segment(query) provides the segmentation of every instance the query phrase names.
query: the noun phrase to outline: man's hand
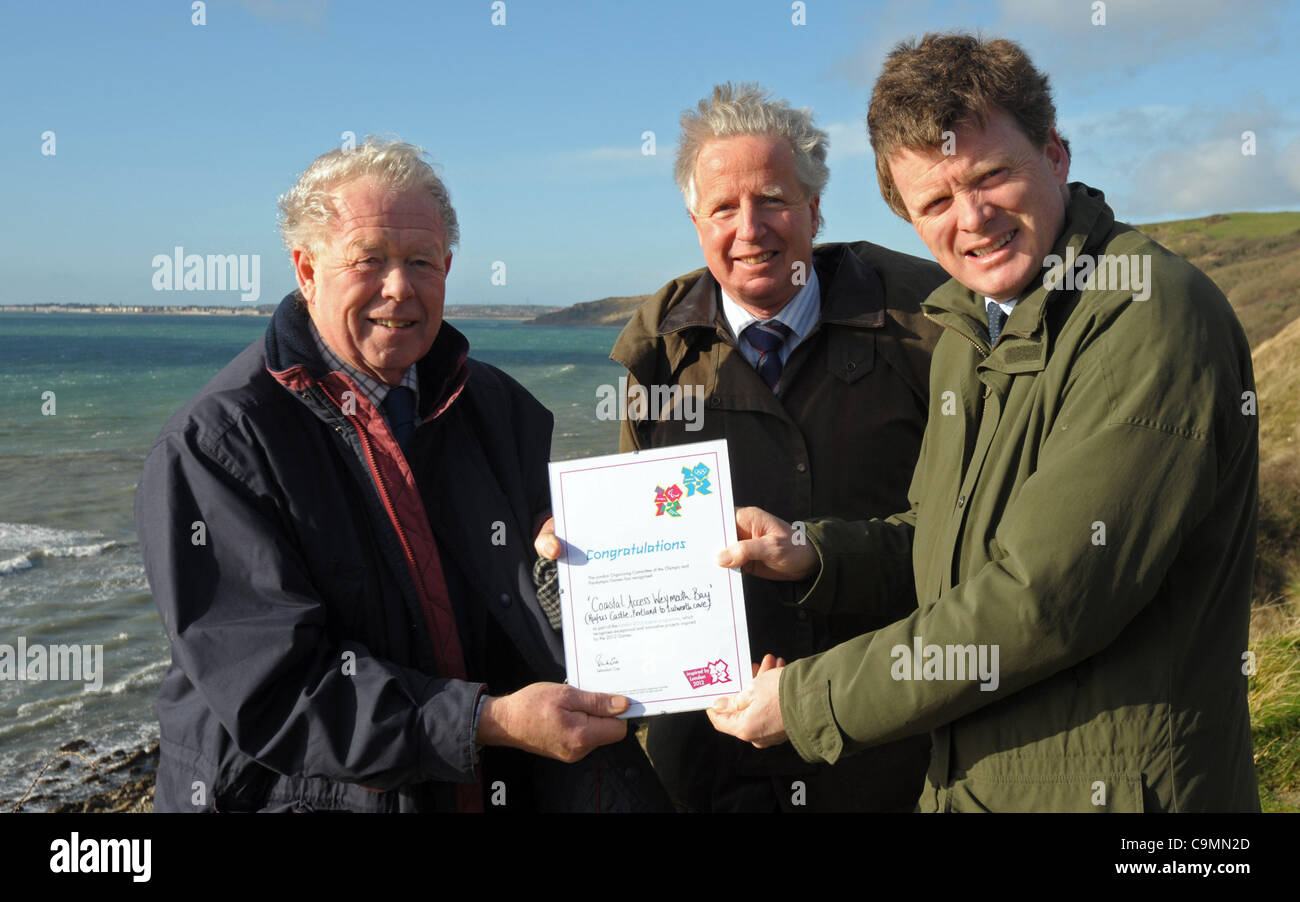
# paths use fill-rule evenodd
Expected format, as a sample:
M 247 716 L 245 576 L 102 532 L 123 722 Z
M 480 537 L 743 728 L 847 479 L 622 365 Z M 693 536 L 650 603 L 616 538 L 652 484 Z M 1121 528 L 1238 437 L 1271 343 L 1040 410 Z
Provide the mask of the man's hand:
M 597 747 L 619 741 L 627 734 L 627 723 L 613 717 L 627 710 L 629 702 L 625 697 L 585 691 L 564 684 L 540 682 L 532 684 L 506 696 L 486 698 L 480 713 L 477 738 L 478 744 L 507 746 L 570 763 L 580 760 Z
M 550 517 L 541 526 L 535 540 L 535 549 L 539 557 L 557 561 L 562 549 L 561 543 L 554 531 L 554 518 Z
M 769 654 L 764 659 L 750 688 L 735 697 L 723 697 L 716 700 L 712 708 L 706 712 L 712 724 L 718 731 L 752 743 L 757 748 L 764 748 L 780 744 L 788 740 L 779 704 L 779 680 L 785 663 Z
M 756 506 L 736 509 L 737 534 L 740 541 L 719 553 L 717 560 L 720 566 L 741 569 L 745 572 L 765 579 L 791 581 L 807 578 L 817 571 L 820 565 L 820 559 L 815 549 L 806 542 L 796 544 L 793 540 L 795 533 L 790 524 Z

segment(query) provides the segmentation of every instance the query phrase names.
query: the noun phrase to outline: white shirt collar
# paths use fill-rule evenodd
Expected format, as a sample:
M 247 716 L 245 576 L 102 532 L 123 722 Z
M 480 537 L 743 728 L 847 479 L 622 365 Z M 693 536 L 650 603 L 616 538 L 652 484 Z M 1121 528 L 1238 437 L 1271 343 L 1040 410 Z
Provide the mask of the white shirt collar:
M 810 332 L 820 319 L 820 291 L 818 278 L 815 269 L 810 266 L 808 281 L 782 309 L 772 317 L 788 326 L 794 334 L 785 344 L 782 350 L 783 360 Z M 739 305 L 719 286 L 723 312 L 734 337 L 740 341 L 745 327 L 762 320 Z

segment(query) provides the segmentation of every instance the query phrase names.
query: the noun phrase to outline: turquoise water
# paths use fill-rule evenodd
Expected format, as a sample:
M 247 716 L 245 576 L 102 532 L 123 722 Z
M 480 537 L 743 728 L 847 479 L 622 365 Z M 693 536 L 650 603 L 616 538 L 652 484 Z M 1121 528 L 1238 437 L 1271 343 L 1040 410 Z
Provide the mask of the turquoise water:
M 0 524 L 0 645 L 71 644 L 103 646 L 102 687 L 88 692 L 82 682 L 0 679 L 0 800 L 16 800 L 57 747 L 75 738 L 90 739 L 98 756 L 157 737 L 156 690 L 170 655 L 143 573 L 133 522 L 133 497 L 145 453 L 167 417 L 235 355 L 263 335 L 269 320 L 252 317 L 0 313 Z M 517 379 L 556 415 L 552 457 L 566 459 L 617 450 L 617 424 L 595 419 L 596 389 L 624 373 L 607 359 L 617 328 L 534 327 L 511 322 L 463 320 L 455 323 L 469 338 L 472 356 L 498 366 Z

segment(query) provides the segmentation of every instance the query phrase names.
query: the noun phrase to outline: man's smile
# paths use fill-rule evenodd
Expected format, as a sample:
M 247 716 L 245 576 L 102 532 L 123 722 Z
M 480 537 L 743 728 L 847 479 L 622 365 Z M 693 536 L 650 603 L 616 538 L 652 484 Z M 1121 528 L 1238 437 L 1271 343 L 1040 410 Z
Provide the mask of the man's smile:
M 991 254 L 1004 247 L 1018 234 L 1019 229 L 1013 229 L 1002 236 L 983 246 L 967 250 L 965 256 L 971 258 L 980 259 Z

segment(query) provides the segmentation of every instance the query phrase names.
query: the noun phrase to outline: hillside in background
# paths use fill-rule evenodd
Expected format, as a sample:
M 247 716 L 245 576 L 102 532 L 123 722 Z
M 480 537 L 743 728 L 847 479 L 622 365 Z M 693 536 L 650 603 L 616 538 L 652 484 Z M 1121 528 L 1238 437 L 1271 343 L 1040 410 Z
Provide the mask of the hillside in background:
M 646 296 L 628 296 L 626 297 L 608 297 L 603 299 L 581 303 L 530 320 L 528 324 L 552 326 L 574 325 L 589 326 L 624 326 L 632 313 L 646 298 Z
M 1300 316 L 1300 212 L 1220 214 L 1203 218 L 1137 226 L 1140 230 L 1164 246 L 1186 258 L 1212 278 L 1228 297 L 1242 323 L 1252 349 Z
M 1257 392 L 1260 438 L 1260 511 L 1257 562 L 1250 635 L 1249 697 L 1253 740 L 1263 810 L 1300 812 L 1300 212 L 1219 214 L 1203 218 L 1138 226 L 1143 232 L 1206 272 L 1225 293 L 1241 321 L 1251 346 Z

